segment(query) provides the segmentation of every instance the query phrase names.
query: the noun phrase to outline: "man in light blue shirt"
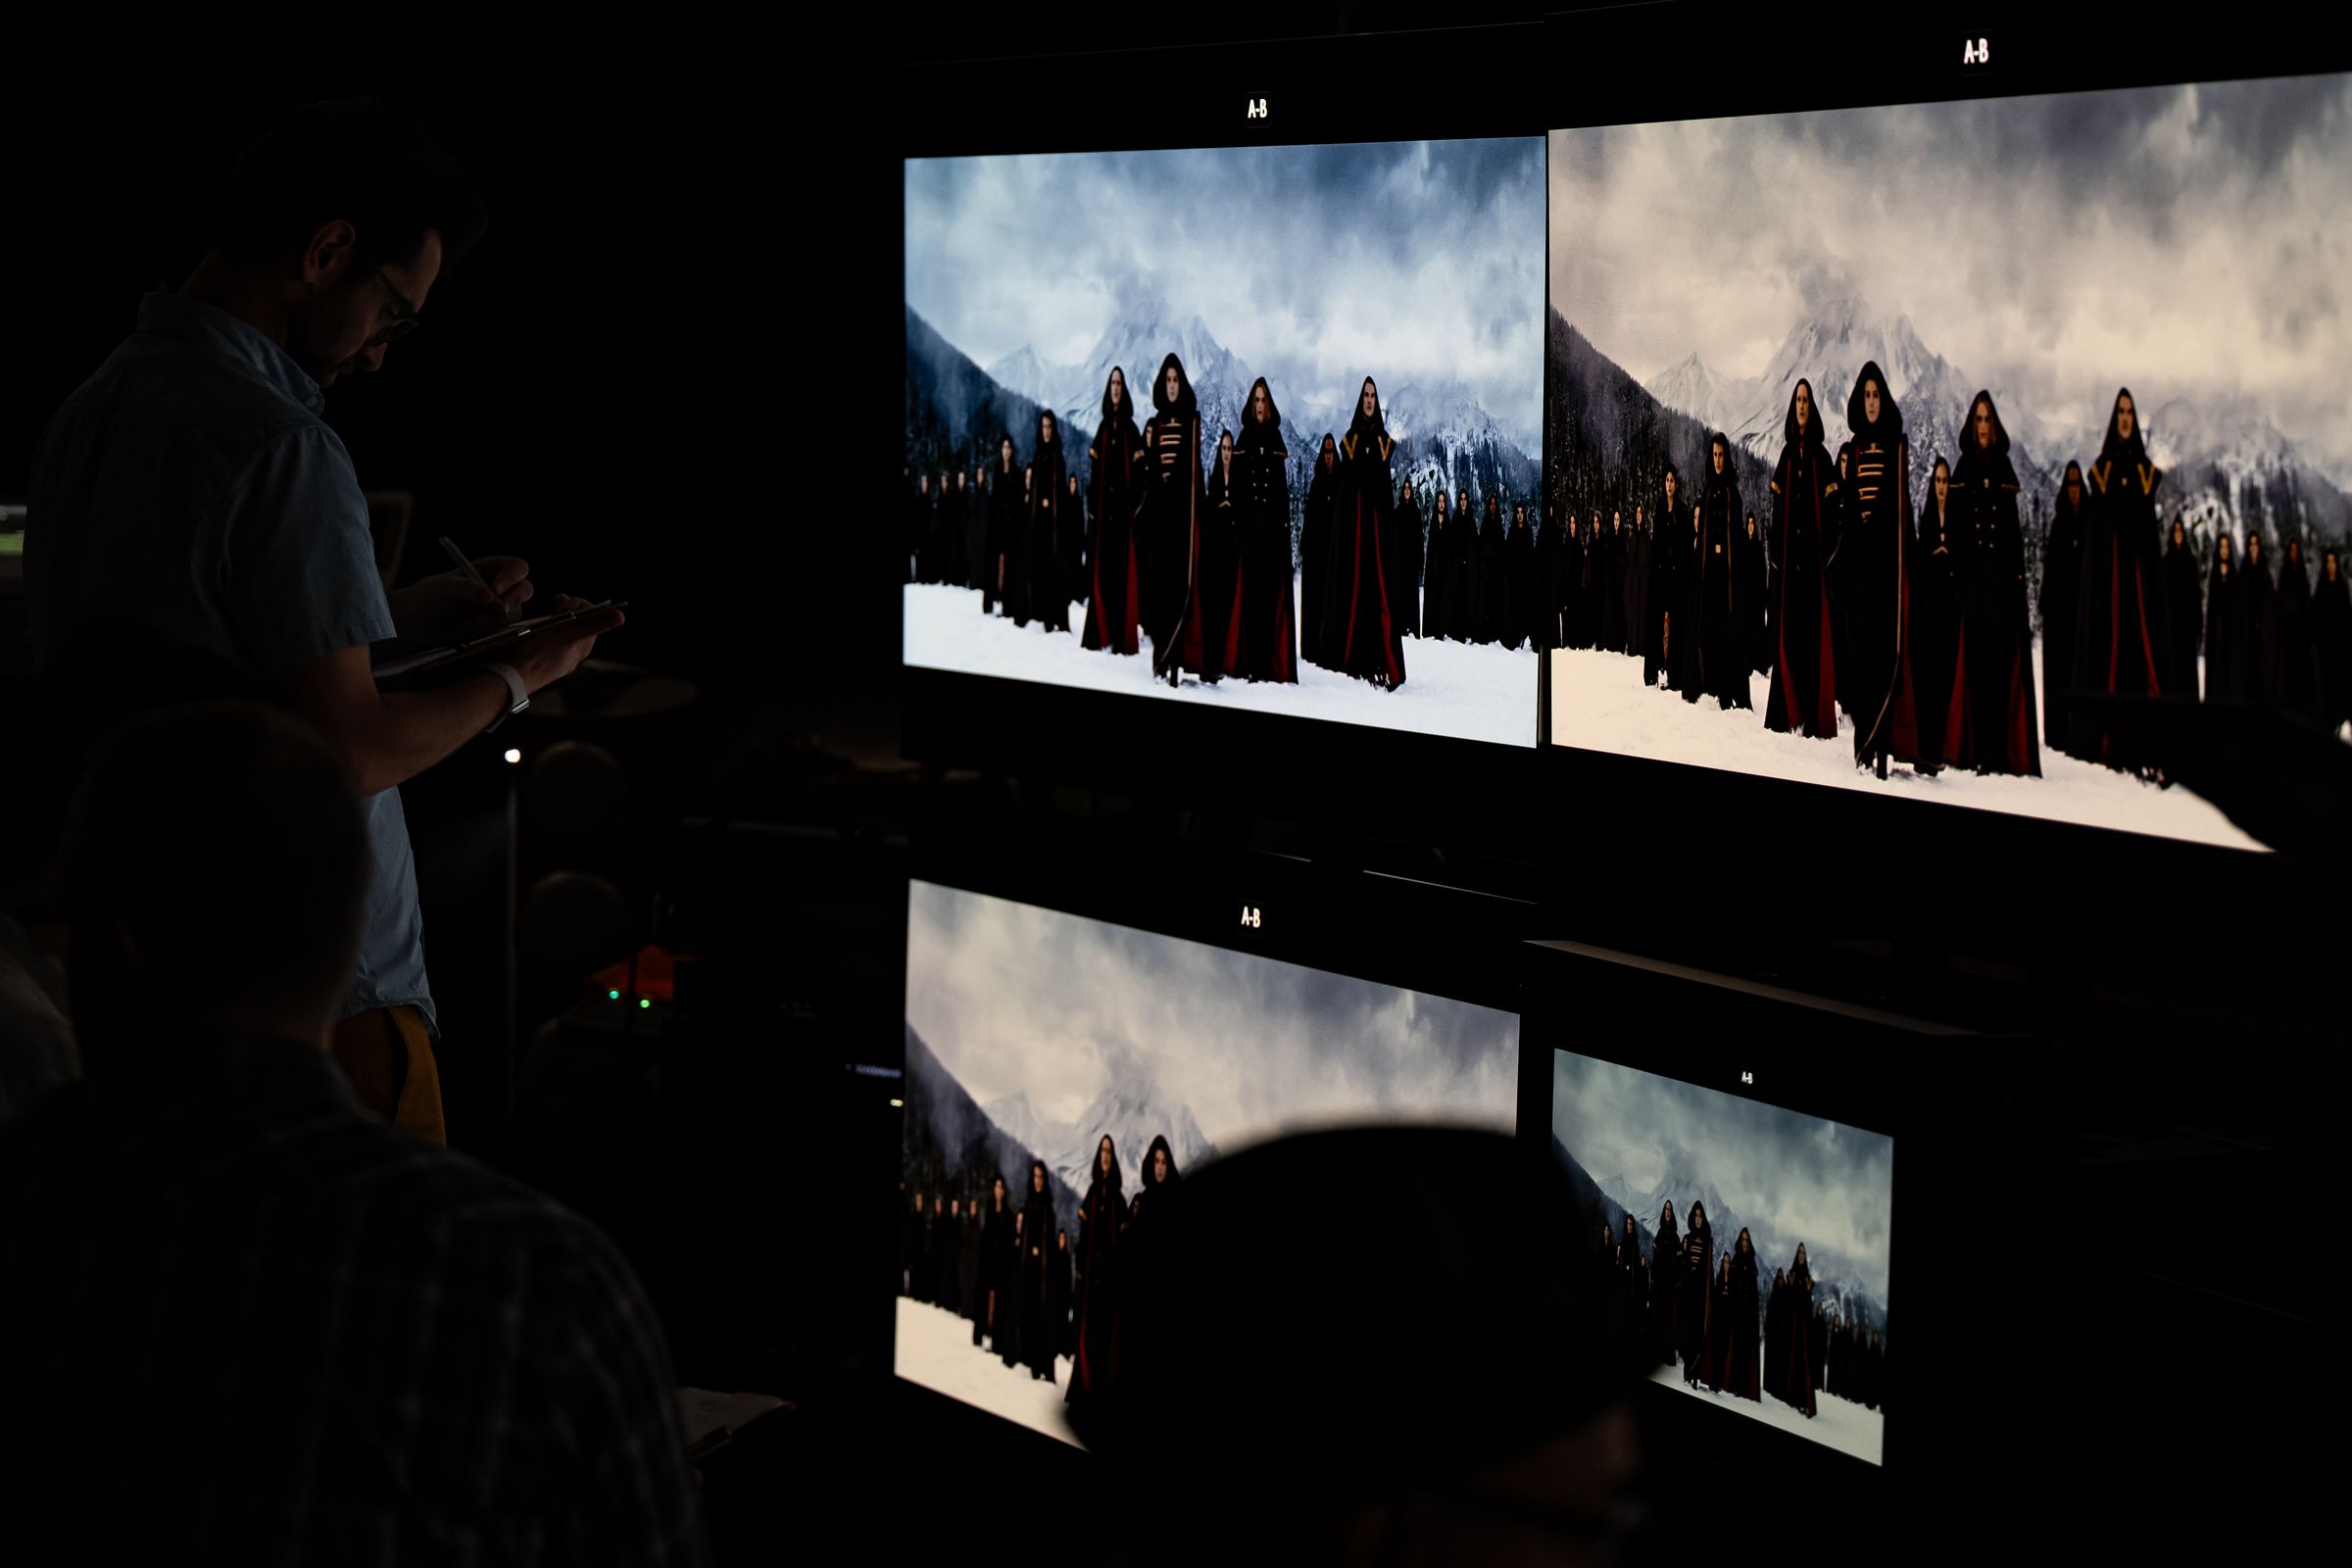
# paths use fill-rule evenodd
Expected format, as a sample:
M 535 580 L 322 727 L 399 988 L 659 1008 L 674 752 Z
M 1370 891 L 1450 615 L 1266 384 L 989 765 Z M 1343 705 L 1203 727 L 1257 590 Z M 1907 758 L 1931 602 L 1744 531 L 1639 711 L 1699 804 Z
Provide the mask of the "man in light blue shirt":
M 85 617 L 125 609 L 228 657 L 271 685 L 342 750 L 364 799 L 373 862 L 364 935 L 334 1044 L 362 1102 L 430 1137 L 440 1132 L 439 1089 L 427 1041 L 434 1028 L 412 854 L 397 788 L 517 710 L 528 694 L 567 673 L 621 617 L 612 611 L 526 638 L 510 660 L 423 692 L 378 692 L 368 645 L 393 639 L 430 646 L 507 622 L 533 592 L 521 560 L 490 557 L 474 564 L 489 587 L 454 570 L 386 595 L 375 570 L 366 503 L 344 444 L 322 419 L 324 390 L 344 375 L 380 369 L 389 343 L 413 329 L 440 272 L 485 226 L 478 201 L 413 122 L 365 102 L 305 107 L 241 155 L 205 259 L 178 293 L 144 296 L 133 334 L 70 397 L 48 426 L 34 461 L 25 536 L 35 651 L 46 660 Z

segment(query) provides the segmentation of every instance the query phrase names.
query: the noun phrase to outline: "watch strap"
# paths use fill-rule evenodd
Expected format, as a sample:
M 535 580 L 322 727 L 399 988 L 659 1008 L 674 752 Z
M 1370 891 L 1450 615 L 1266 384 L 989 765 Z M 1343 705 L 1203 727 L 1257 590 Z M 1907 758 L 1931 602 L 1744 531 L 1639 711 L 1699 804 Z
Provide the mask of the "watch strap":
M 512 666 L 503 662 L 490 662 L 481 666 L 487 671 L 499 677 L 508 689 L 510 704 L 487 728 L 484 733 L 494 732 L 506 723 L 509 719 L 528 707 L 531 700 L 528 689 L 519 673 Z

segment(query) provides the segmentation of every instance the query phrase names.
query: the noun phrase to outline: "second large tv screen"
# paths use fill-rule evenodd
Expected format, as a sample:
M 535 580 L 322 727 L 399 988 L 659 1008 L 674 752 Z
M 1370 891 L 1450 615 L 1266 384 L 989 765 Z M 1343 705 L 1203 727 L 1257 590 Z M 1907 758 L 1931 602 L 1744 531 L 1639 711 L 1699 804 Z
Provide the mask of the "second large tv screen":
M 2107 696 L 2265 709 L 2335 729 L 2352 704 L 2339 554 L 2352 514 L 2352 407 L 2342 393 L 2352 323 L 2338 300 L 2352 252 L 2352 77 L 2318 76 L 1562 130 L 1550 136 L 1546 510 L 1563 515 L 1548 735 L 1562 745 L 2214 844 L 2258 847 L 2213 806 L 2167 780 Z
M 1540 518 L 1544 144 L 1541 136 L 1452 141 L 912 159 L 906 162 L 905 662 L 956 672 L 1509 745 L 1532 745 L 1537 671 L 1527 589 Z

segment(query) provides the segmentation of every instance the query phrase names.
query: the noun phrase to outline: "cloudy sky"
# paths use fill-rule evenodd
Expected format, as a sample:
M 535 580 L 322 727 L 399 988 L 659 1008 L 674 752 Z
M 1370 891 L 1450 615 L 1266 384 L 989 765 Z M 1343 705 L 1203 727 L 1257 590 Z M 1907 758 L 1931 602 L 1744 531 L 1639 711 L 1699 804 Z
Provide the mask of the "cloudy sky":
M 1515 1125 L 1518 1044 L 1517 1015 L 916 881 L 910 895 L 906 1019 L 979 1104 L 1025 1091 L 1033 1107 L 1054 1120 L 1074 1121 L 1113 1080 L 1157 1087 L 1169 1102 L 1188 1103 L 1203 1134 L 1224 1152 L 1310 1120 L 1356 1117 L 1376 1111 L 1402 1117 L 1473 1121 L 1507 1131 Z
M 2151 410 L 2177 395 L 2240 395 L 2327 467 L 2352 466 L 2352 424 L 2342 379 L 2352 347 L 2352 76 L 2340 75 L 1559 131 L 1550 136 L 1550 301 L 1605 353 L 1643 381 L 1694 351 L 1718 372 L 1752 376 L 1818 302 L 1855 292 L 1880 311 L 1908 313 L 1926 344 L 1970 375 L 2084 425 L 2100 424 L 2118 384 L 2130 384 Z
M 1080 362 L 1109 325 L 1141 299 L 1164 299 L 1180 319 L 1198 313 L 1222 345 L 1276 384 L 1278 403 L 1320 408 L 1343 402 L 1367 372 L 1385 381 L 1461 379 L 1511 437 L 1533 453 L 1540 425 L 1544 234 L 1544 141 L 1535 137 L 1459 141 L 916 160 L 906 162 L 906 301 L 984 368 L 1027 344 L 1051 363 Z
M 1635 1192 L 1646 1192 L 1675 1171 L 1711 1183 L 1751 1228 L 1769 1224 L 1781 1235 L 1807 1242 L 1813 1254 L 1835 1248 L 1863 1271 L 1863 1288 L 1886 1300 L 1892 1155 L 1891 1138 L 1565 1052 L 1554 1053 L 1553 1131 L 1570 1153 L 1596 1179 L 1622 1172 Z M 1719 1245 L 1735 1239 L 1718 1232 Z

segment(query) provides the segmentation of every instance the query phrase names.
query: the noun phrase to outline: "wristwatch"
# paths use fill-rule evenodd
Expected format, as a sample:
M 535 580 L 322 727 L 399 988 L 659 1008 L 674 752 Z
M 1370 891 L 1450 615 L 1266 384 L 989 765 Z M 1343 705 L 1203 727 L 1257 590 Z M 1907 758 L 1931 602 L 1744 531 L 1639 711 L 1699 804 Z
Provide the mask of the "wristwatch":
M 487 662 L 482 666 L 485 670 L 498 676 L 506 686 L 510 697 L 510 706 L 489 724 L 483 733 L 494 733 L 510 719 L 529 707 L 531 698 L 523 679 L 514 667 L 502 662 Z

